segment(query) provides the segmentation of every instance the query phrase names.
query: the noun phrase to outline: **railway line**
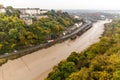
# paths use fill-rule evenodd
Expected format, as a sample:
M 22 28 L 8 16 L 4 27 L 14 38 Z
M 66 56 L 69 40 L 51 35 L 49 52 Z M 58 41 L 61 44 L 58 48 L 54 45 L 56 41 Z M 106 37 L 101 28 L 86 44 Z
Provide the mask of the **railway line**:
M 92 27 L 92 22 L 88 23 L 86 23 L 74 31 L 70 34 L 64 36 L 60 38 L 61 40 L 64 39 L 62 40 L 69 38 L 78 34 L 79 33 L 83 34 L 83 33 Z
M 69 39 L 70 38 L 72 40 L 76 39 L 76 35 L 80 36 L 81 35 L 86 31 L 92 27 L 92 21 L 91 23 L 90 21 L 86 23 L 82 25 L 83 26 L 76 28 L 78 29 L 72 30 L 72 32 L 57 39 L 53 40 L 51 40 L 47 43 L 36 46 L 30 47 L 32 48 L 25 49 L 15 52 L 10 53 L 5 55 L 1 55 L 0 58 L 0 59 L 5 58 L 12 56 L 16 56 L 21 57 L 22 56 L 33 52 L 44 48 L 47 48 L 57 43 L 62 42 L 65 40 Z

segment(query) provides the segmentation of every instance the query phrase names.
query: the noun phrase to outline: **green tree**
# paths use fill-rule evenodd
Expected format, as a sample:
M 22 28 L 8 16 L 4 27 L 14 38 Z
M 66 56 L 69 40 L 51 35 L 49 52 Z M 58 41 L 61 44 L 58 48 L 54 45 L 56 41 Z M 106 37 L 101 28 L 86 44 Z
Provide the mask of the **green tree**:
M 89 69 L 85 68 L 83 68 L 78 72 L 76 72 L 70 75 L 66 80 L 93 80 L 91 78 Z

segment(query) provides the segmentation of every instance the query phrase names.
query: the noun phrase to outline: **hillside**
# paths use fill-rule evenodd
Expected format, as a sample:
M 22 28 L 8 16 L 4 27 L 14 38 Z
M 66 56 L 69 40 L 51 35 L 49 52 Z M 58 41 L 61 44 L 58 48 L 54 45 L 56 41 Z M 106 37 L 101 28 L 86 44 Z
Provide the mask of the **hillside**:
M 74 23 L 78 21 L 75 19 L 67 13 L 65 12 L 56 12 L 53 10 L 49 11 L 45 14 L 42 14 L 49 16 L 46 18 L 42 18 L 38 20 L 36 18 L 32 18 L 33 22 L 31 25 L 27 25 L 23 19 L 19 18 L 19 11 L 18 11 L 11 7 L 8 7 L 4 9 L 6 9 L 6 13 L 0 13 L 0 55 L 5 54 L 9 54 L 9 53 L 14 51 L 15 53 L 18 50 L 24 49 L 33 46 L 39 45 L 47 42 L 47 40 L 54 39 L 58 38 L 66 28 L 67 28 L 74 24 Z
M 120 20 L 115 20 L 111 23 L 109 24 L 106 24 L 105 32 L 103 36 L 99 42 L 90 46 L 89 48 L 80 53 L 74 52 L 72 52 L 70 56 L 65 60 L 61 61 L 58 65 L 53 68 L 53 70 L 48 76 L 45 80 L 120 80 L 120 50 Z

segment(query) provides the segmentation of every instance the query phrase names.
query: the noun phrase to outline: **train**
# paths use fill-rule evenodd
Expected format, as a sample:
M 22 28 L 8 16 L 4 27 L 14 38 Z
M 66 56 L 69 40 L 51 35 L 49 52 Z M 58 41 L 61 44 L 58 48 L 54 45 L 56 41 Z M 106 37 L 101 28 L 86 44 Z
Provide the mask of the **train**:
M 87 25 L 81 30 L 76 34 L 79 36 L 81 36 L 85 31 L 89 30 L 92 26 L 92 24 L 89 24 Z
M 73 36 L 72 35 L 70 39 L 73 40 L 77 38 L 77 36 L 81 36 L 85 31 L 89 30 L 92 27 L 92 23 L 88 23 L 88 24 L 86 24 L 86 25 L 79 28 L 78 31 Z M 76 35 L 78 35 L 76 36 Z
M 92 22 L 91 22 L 84 24 L 76 29 L 76 27 L 74 31 L 72 27 L 72 29 L 68 29 L 70 30 L 66 32 L 67 34 L 64 34 L 64 35 L 60 37 L 58 41 L 61 41 L 71 38 L 69 39 L 74 40 L 78 37 L 76 36 L 80 36 L 86 31 L 92 27 Z M 57 41 L 58 40 L 48 40 L 47 43 L 56 43 Z M 68 32 L 69 32 L 70 33 L 68 33 Z

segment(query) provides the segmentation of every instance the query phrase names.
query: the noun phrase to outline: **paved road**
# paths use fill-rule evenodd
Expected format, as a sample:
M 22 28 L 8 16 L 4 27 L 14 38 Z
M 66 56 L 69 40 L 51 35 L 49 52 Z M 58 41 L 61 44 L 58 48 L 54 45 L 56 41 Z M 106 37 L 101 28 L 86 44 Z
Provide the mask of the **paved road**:
M 85 49 L 92 44 L 98 41 L 100 37 L 104 30 L 103 24 L 109 22 L 107 21 L 98 21 L 97 23 L 93 24 L 93 27 L 85 33 L 80 37 L 79 37 L 75 40 L 74 41 L 68 40 L 62 43 L 60 43 L 46 49 L 43 49 L 35 52 L 31 54 L 29 54 L 20 58 L 11 61 L 10 59 L 6 64 L 5 64 L 0 67 L 0 80 L 44 80 L 44 79 L 47 75 L 52 69 L 53 66 L 58 64 L 61 60 L 65 59 L 69 56 L 71 52 L 75 51 L 79 52 Z

